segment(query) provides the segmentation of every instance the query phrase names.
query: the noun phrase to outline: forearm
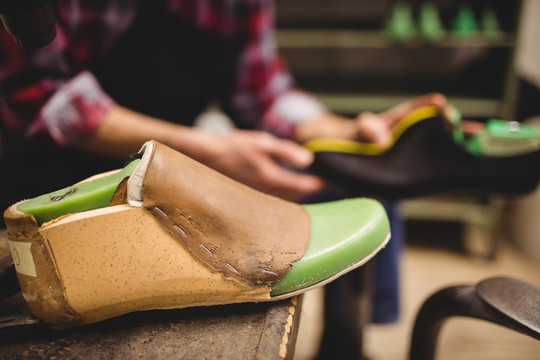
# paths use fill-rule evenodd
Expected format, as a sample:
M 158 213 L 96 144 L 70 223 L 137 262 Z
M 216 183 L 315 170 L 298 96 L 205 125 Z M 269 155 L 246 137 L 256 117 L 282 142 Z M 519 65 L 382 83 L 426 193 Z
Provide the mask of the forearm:
M 206 134 L 192 128 L 172 123 L 136 112 L 120 106 L 115 105 L 107 114 L 95 133 L 91 135 L 83 142 L 79 146 L 87 151 L 115 157 L 125 157 L 138 151 L 145 141 L 152 139 L 158 141 L 184 153 L 189 156 L 196 157 L 197 150 L 203 147 L 208 140 Z
M 300 143 L 304 143 L 307 141 L 318 138 L 334 138 L 354 140 L 357 135 L 357 131 L 354 120 L 326 112 L 314 118 L 297 126 L 295 134 L 295 140 Z

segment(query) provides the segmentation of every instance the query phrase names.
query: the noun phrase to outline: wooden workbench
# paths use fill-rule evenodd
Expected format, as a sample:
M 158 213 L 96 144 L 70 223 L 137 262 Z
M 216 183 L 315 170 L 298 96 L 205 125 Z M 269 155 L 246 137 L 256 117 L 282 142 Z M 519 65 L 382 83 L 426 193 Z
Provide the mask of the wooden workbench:
M 18 315 L 22 318 L 30 315 L 20 292 L 9 296 L 3 296 L 0 300 L 0 359 L 187 359 L 292 359 L 294 355 L 302 297 L 295 297 L 281 301 L 261 303 L 250 303 L 170 310 L 157 310 L 134 313 L 87 326 L 65 330 L 53 330 L 41 325 L 31 324 L 17 327 L 1 328 L 2 324 Z

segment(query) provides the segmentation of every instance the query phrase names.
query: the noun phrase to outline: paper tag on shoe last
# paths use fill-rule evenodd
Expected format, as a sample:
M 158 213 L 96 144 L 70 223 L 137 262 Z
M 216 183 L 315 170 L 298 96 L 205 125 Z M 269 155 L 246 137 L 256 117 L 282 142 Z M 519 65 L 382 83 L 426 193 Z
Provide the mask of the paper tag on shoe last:
M 35 265 L 33 257 L 31 250 L 31 243 L 25 242 L 14 241 L 8 240 L 14 264 L 17 272 L 24 275 L 35 277 L 37 276 Z

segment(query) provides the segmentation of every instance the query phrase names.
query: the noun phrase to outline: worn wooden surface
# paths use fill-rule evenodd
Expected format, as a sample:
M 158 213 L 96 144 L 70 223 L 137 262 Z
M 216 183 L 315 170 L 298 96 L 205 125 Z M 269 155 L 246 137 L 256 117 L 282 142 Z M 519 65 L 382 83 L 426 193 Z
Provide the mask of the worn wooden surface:
M 278 302 L 240 304 L 172 310 L 159 310 L 134 313 L 88 326 L 60 331 L 32 325 L 4 332 L 0 338 L 0 359 L 79 359 L 83 358 L 102 359 L 287 359 L 293 358 L 299 319 L 301 298 L 296 297 Z M 13 299 L 10 307 L 0 303 L 0 323 L 7 317 L 6 310 L 13 314 Z
M 276 302 L 238 304 L 170 310 L 157 310 L 134 313 L 87 326 L 64 330 L 52 330 L 43 325 L 36 324 L 25 303 L 20 292 L 6 291 L 0 293 L 0 359 L 185 359 L 257 359 L 264 360 L 293 358 L 299 322 L 301 303 L 301 296 Z M 14 272 L 11 268 L 2 279 L 0 287 L 14 282 Z

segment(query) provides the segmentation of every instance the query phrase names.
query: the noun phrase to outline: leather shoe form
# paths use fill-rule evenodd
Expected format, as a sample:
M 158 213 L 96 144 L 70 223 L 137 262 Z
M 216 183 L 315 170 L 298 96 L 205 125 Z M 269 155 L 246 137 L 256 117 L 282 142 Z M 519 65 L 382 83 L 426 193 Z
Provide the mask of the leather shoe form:
M 540 155 L 537 132 L 531 139 L 521 139 L 509 134 L 508 139 L 511 150 L 507 155 L 502 154 L 492 155 L 475 150 L 479 141 L 484 143 L 482 135 L 476 136 L 467 143 L 460 144 L 463 135 L 454 120 L 450 120 L 448 116 L 439 114 L 435 107 L 425 107 L 414 111 L 400 121 L 392 131 L 393 141 L 385 146 L 374 144 L 332 139 L 316 139 L 304 144 L 315 153 L 313 170 L 322 176 L 346 187 L 352 194 L 390 199 L 399 199 L 437 194 L 443 192 L 461 191 L 486 194 L 523 194 L 534 190 L 539 182 L 540 172 Z M 519 124 L 504 122 L 505 126 L 515 126 L 519 129 Z M 499 126 L 500 121 L 494 125 Z M 499 139 L 491 142 L 496 143 Z
M 292 296 L 328 282 L 368 261 L 389 240 L 389 223 L 383 208 L 377 201 L 369 199 L 351 199 L 328 203 L 302 206 L 267 195 L 236 182 L 161 144 L 152 141 L 145 144 L 137 158 L 121 171 L 101 174 L 64 189 L 12 205 L 5 213 L 9 243 L 22 293 L 31 311 L 52 327 L 63 328 L 96 322 L 133 311 L 273 300 Z

